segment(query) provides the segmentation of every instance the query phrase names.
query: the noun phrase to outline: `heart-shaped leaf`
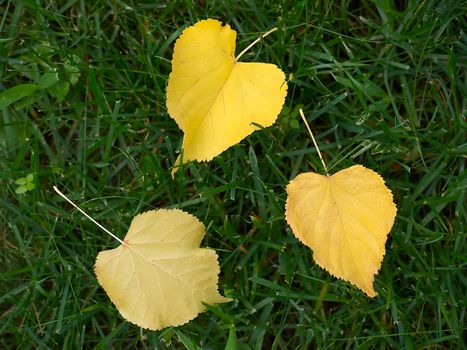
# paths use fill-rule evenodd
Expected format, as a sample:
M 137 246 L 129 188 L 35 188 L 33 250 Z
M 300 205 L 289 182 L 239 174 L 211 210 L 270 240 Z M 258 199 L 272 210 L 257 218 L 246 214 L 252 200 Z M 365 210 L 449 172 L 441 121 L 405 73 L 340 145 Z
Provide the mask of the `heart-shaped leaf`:
M 184 132 L 183 149 L 183 161 L 194 160 L 203 161 L 210 160 L 258 129 L 258 125 L 265 127 L 273 124 L 283 105 L 287 90 L 284 73 L 274 64 L 238 62 L 234 55 L 236 42 L 236 32 L 216 20 L 208 19 L 199 22 L 183 31 L 175 45 L 172 63 L 172 71 L 169 77 L 167 89 L 167 108 L 170 115 Z
M 329 176 L 322 175 L 310 172 L 300 174 L 287 185 L 286 219 L 296 237 L 302 242 L 313 250 L 313 259 L 322 267 L 335 276 L 351 282 L 372 297 L 376 295 L 373 286 L 374 276 L 379 270 L 385 251 L 385 244 L 388 234 L 392 227 L 397 210 L 393 200 L 391 191 L 385 186 L 383 178 L 375 172 L 360 165 L 356 165 Z
M 231 300 L 220 295 L 217 289 L 218 275 L 220 271 L 215 250 L 198 247 L 205 234 L 204 227 L 200 221 L 191 215 L 180 210 L 169 210 L 162 209 L 143 213 L 134 218 L 122 245 L 115 249 L 99 252 L 95 265 L 95 272 L 99 282 L 124 318 L 146 329 L 159 330 L 168 326 L 175 326 L 184 324 L 206 309 L 203 303 L 214 304 Z

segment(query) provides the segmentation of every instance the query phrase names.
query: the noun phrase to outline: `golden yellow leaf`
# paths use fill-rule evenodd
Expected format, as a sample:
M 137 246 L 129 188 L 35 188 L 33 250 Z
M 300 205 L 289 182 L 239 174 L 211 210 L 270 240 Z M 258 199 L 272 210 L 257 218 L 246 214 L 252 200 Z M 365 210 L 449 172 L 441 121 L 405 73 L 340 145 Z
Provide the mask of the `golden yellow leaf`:
M 220 295 L 217 290 L 218 276 L 220 270 L 217 260 L 217 255 L 214 250 L 199 247 L 205 233 L 204 227 L 200 221 L 191 215 L 180 210 L 160 210 L 144 212 L 134 218 L 122 245 L 115 249 L 99 252 L 95 265 L 95 273 L 99 282 L 124 318 L 141 327 L 153 330 L 159 330 L 165 327 L 181 325 L 192 319 L 205 309 L 203 303 L 212 304 L 225 302 L 231 300 Z
M 169 115 L 175 120 L 184 133 L 183 148 L 183 161 L 195 160 L 202 161 L 210 160 L 231 146 L 239 142 L 258 128 L 254 123 L 266 127 L 273 124 L 283 105 L 287 90 L 287 86 L 284 73 L 274 64 L 238 62 L 234 55 L 236 40 L 236 32 L 217 20 L 207 19 L 185 29 L 175 44 L 171 72 L 168 80 L 167 93 L 167 107 Z
M 385 253 L 385 243 L 394 221 L 397 210 L 393 200 L 391 191 L 386 187 L 381 176 L 375 172 L 360 165 L 356 165 L 338 172 L 331 176 L 325 176 L 310 172 L 300 174 L 287 185 L 286 219 L 296 237 L 302 242 L 313 250 L 313 257 L 318 264 L 335 276 L 351 282 L 367 294 L 372 297 L 377 295 L 373 288 L 374 275 L 378 272 Z

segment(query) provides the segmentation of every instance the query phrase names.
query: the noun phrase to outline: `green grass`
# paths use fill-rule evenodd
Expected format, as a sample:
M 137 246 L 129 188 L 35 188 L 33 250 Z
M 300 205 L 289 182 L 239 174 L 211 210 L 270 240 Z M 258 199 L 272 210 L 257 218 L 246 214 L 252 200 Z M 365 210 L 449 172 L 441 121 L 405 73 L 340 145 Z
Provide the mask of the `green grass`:
M 465 325 L 466 255 L 465 245 L 466 133 L 466 69 L 465 1 L 267 1 L 256 4 L 252 1 L 163 1 L 0 1 L 0 93 L 23 83 L 16 102 L 0 109 L 0 349 L 133 349 L 221 349 L 236 336 L 238 349 L 465 349 Z M 174 41 L 185 27 L 207 17 L 218 18 L 238 31 L 238 52 L 274 25 L 280 28 L 242 57 L 243 61 L 256 60 L 278 64 L 291 79 L 285 107 L 274 126 L 253 134 L 209 163 L 191 163 L 172 180 L 169 172 L 180 150 L 182 134 L 165 109 L 165 91 Z M 55 194 L 51 186 L 57 185 L 97 220 L 122 238 L 134 214 L 159 207 L 179 207 L 203 220 L 209 231 L 203 243 L 217 250 L 221 266 L 220 291 L 235 300 L 210 309 L 186 325 L 157 332 L 142 330 L 122 319 L 92 273 L 97 252 L 115 247 L 117 243 Z M 322 170 L 319 159 L 302 123 L 297 129 L 297 107 L 304 108 L 327 163 L 334 172 L 358 162 L 379 172 L 393 192 L 399 211 L 386 246 L 387 250 L 375 287 L 380 296 L 370 299 L 350 284 L 334 278 L 313 263 L 311 251 L 296 240 L 284 219 L 285 185 L 300 172 Z M 33 188 L 19 195 L 17 180 L 33 173 Z

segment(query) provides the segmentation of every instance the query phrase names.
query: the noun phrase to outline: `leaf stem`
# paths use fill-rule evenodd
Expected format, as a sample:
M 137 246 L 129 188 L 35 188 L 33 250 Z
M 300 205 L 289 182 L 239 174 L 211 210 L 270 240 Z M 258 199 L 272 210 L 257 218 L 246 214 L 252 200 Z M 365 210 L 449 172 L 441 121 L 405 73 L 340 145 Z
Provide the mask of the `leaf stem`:
M 245 53 L 252 47 L 261 40 L 270 34 L 274 32 L 279 28 L 275 27 L 263 34 L 249 45 L 239 54 L 237 55 L 236 60 L 238 61 L 243 54 Z
M 329 173 L 326 165 L 324 161 L 319 148 L 313 134 L 309 125 L 306 119 L 302 109 L 300 107 L 299 112 L 300 113 L 302 120 L 303 120 L 310 135 L 318 154 L 325 171 L 327 176 L 329 176 Z
M 53 186 L 53 189 L 62 197 L 86 217 L 90 220 L 100 228 L 111 236 L 119 242 L 124 245 L 127 246 L 127 244 L 122 240 L 115 235 L 100 224 L 91 217 L 67 197 L 55 186 Z

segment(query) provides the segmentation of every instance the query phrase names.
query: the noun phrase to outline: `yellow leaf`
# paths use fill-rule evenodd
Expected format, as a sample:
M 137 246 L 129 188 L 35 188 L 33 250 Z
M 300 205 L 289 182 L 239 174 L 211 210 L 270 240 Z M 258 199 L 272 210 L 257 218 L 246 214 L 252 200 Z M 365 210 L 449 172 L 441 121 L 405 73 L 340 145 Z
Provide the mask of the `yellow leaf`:
M 236 32 L 217 20 L 207 19 L 185 29 L 175 44 L 171 72 L 168 80 L 167 93 L 167 108 L 170 115 L 184 132 L 183 149 L 183 161 L 195 160 L 202 161 L 210 160 L 258 129 L 255 123 L 265 127 L 273 124 L 283 105 L 287 90 L 284 73 L 274 64 L 238 62 L 234 56 L 236 37 Z
M 193 216 L 180 210 L 160 210 L 144 212 L 134 218 L 122 245 L 115 249 L 99 252 L 95 265 L 95 273 L 99 282 L 124 318 L 141 327 L 153 330 L 159 330 L 165 327 L 181 325 L 192 319 L 205 309 L 203 303 L 212 304 L 225 302 L 231 300 L 220 295 L 217 290 L 218 276 L 220 270 L 217 260 L 217 254 L 212 249 L 198 248 L 205 233 L 204 226 Z
M 335 276 L 351 282 L 372 298 L 377 295 L 373 288 L 374 275 L 378 273 L 385 251 L 385 243 L 394 221 L 397 210 L 393 200 L 391 191 L 386 187 L 381 176 L 375 172 L 360 165 L 356 165 L 338 172 L 331 176 L 325 176 L 310 172 L 301 174 L 289 183 L 286 189 L 288 195 L 286 205 L 286 219 L 296 237 L 302 242 L 313 250 L 313 257 L 318 264 Z

